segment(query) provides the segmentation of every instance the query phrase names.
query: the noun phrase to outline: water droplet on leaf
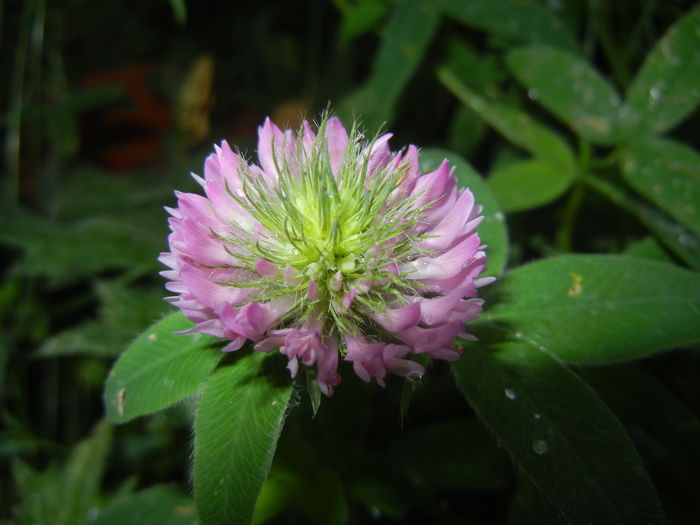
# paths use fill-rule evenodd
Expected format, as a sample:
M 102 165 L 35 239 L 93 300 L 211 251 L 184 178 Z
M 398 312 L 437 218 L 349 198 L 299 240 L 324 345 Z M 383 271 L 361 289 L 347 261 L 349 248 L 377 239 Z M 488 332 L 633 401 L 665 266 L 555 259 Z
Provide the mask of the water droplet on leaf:
M 505 396 L 509 399 L 511 400 L 515 400 L 517 397 L 517 395 L 514 389 L 512 388 L 506 388 L 504 391 Z
M 541 439 L 537 439 L 532 442 L 532 448 L 533 452 L 539 455 L 543 455 L 547 453 L 549 449 L 547 442 Z

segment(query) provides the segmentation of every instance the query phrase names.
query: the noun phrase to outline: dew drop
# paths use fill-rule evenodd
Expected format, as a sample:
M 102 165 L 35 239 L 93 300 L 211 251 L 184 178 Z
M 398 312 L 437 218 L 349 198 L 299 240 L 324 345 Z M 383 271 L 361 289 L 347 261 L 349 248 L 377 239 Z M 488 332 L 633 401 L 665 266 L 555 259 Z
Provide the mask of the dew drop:
M 494 214 L 494 219 L 500 222 L 503 222 L 505 217 L 503 213 L 499 211 Z
M 527 93 L 529 98 L 532 100 L 537 100 L 537 99 L 539 96 L 539 91 L 536 89 L 534 88 L 530 88 Z
M 542 417 L 541 414 L 537 413 L 534 413 L 533 416 L 535 420 L 540 421 Z
M 158 337 L 156 333 L 151 333 L 150 335 L 149 333 L 148 339 L 149 341 L 154 342 L 158 339 Z
M 539 455 L 543 455 L 547 453 L 549 449 L 548 443 L 541 439 L 537 439 L 532 442 L 532 449 L 534 453 Z
M 503 390 L 505 395 L 509 400 L 516 400 L 517 396 L 516 391 L 512 388 L 507 388 Z

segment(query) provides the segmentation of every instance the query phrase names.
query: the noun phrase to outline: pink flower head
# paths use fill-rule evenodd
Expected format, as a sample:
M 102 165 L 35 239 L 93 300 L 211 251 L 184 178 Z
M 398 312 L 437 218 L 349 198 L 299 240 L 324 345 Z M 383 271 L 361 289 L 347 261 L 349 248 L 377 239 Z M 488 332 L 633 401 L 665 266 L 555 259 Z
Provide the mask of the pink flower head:
M 206 194 L 177 193 L 178 207 L 170 211 L 170 251 L 159 258 L 170 269 L 162 273 L 169 281 L 165 287 L 176 295 L 168 299 L 196 324 L 191 329 L 229 340 L 223 351 L 235 351 L 251 340 L 259 352 L 278 350 L 289 359 L 288 369 L 294 377 L 301 365 L 315 371 L 320 390 L 329 396 L 341 380 L 337 370 L 339 357 L 351 362 L 358 376 L 368 382 L 372 376 L 383 386 L 386 373 L 414 377 L 423 375 L 423 367 L 409 358 L 413 354 L 425 354 L 435 359 L 456 360 L 460 352 L 454 343 L 456 337 L 470 338 L 464 324 L 477 318 L 483 305 L 475 290 L 493 279 L 479 278 L 487 258 L 476 229 L 483 218 L 470 190 L 458 188 L 447 159 L 434 172 L 420 173 L 418 150 L 413 146 L 395 153 L 388 148 L 389 133 L 367 142 L 354 127 L 349 134 L 337 117 L 324 118 L 315 133 L 306 121 L 298 132 L 278 129 L 268 118 L 258 132 L 258 164 L 249 164 L 224 141 L 205 161 L 203 178 L 195 176 Z

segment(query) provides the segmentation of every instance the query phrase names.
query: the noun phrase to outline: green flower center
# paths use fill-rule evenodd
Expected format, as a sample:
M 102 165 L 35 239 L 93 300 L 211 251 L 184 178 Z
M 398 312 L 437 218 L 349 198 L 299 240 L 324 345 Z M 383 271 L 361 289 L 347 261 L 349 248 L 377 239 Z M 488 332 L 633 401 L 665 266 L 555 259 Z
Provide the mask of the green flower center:
M 223 284 L 257 288 L 251 295 L 251 301 L 262 302 L 284 296 L 292 298 L 294 303 L 286 317 L 286 322 L 302 323 L 310 319 L 320 321 L 329 332 L 344 334 L 354 332 L 370 313 L 385 311 L 389 304 L 397 304 L 406 292 L 414 293 L 417 285 L 396 272 L 395 266 L 428 252 L 416 248 L 417 237 L 411 233 L 426 206 L 418 207 L 415 200 L 396 191 L 409 169 L 406 163 L 393 168 L 380 166 L 369 173 L 368 166 L 372 144 L 363 141 L 355 128 L 351 131 L 349 145 L 335 175 L 331 168 L 331 159 L 324 136 L 325 120 L 309 153 L 297 138 L 294 159 L 275 157 L 278 179 L 274 188 L 262 177 L 243 172 L 243 198 L 229 194 L 264 227 L 265 233 L 255 235 L 234 223 L 235 235 L 220 238 L 234 249 L 230 250 L 250 278 Z M 262 259 L 276 265 L 280 271 L 274 275 L 260 275 L 255 264 Z M 353 289 L 354 293 L 350 306 L 345 306 L 343 300 Z M 272 150 L 285 151 L 286 144 L 280 144 Z

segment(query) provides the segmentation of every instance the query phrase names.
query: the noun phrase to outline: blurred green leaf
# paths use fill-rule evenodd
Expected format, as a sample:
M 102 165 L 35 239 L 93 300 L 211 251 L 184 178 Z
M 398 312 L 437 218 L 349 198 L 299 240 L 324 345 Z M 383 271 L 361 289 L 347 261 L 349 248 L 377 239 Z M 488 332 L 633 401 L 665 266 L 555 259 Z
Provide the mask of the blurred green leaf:
M 656 444 L 662 445 L 665 453 L 662 462 L 673 470 L 676 475 L 685 475 L 685 482 L 690 483 L 700 468 L 700 421 L 696 412 L 646 372 L 630 366 L 617 365 L 608 367 L 587 367 L 580 370 L 581 375 L 609 404 L 626 426 L 638 432 L 642 431 Z M 673 456 L 666 453 L 673 450 Z M 700 487 L 696 487 L 700 493 Z
M 148 287 L 127 286 L 118 281 L 96 281 L 95 290 L 100 303 L 99 319 L 87 321 L 75 327 L 63 331 L 45 340 L 37 352 L 41 357 L 52 357 L 81 354 L 104 357 L 118 355 L 128 343 L 132 340 L 154 319 L 161 317 L 169 307 L 163 299 L 165 291 L 159 286 Z
M 570 49 L 574 49 L 576 44 L 572 33 L 559 18 L 555 16 L 551 9 L 531 1 L 505 0 L 439 0 L 439 4 L 445 14 L 467 25 L 482 29 L 492 34 L 515 42 L 538 43 Z
M 509 508 L 507 525 L 564 525 L 568 523 L 556 510 L 539 490 L 532 480 L 522 469 L 518 469 L 518 489 L 513 498 Z
M 625 181 L 647 199 L 657 205 L 681 223 L 700 235 L 700 154 L 685 145 L 666 139 L 648 137 L 632 143 L 623 153 L 622 162 L 622 171 Z
M 249 524 L 262 486 L 268 472 L 287 411 L 292 391 L 292 385 L 279 362 L 260 352 L 254 351 L 243 356 L 232 365 L 223 367 L 213 374 L 205 386 L 195 420 L 194 453 L 194 481 L 196 501 L 202 525 L 217 524 Z M 270 365 L 277 370 L 269 371 Z
M 631 113 L 626 123 L 628 127 L 627 134 L 634 135 L 642 133 L 659 133 L 669 130 L 691 113 L 700 100 L 700 86 L 698 82 L 700 75 L 700 7 L 697 6 L 676 22 L 658 42 L 649 54 L 637 75 L 628 88 L 626 110 Z
M 523 342 L 508 342 L 487 350 L 476 345 L 469 346 L 459 361 L 453 365 L 458 385 L 480 417 L 517 464 L 528 474 L 554 507 L 572 524 L 604 523 L 608 525 L 625 524 L 663 524 L 664 520 L 656 495 L 631 442 L 619 422 L 608 408 L 588 386 L 555 359 Z
M 20 460 L 16 460 L 13 466 L 15 481 L 22 497 L 21 504 L 14 510 L 19 523 L 37 525 L 73 525 L 84 521 L 90 509 L 96 505 L 103 474 L 106 457 L 109 451 L 112 438 L 112 426 L 102 420 L 95 428 L 91 436 L 75 446 L 65 465 L 61 469 L 54 466 L 42 472 L 37 472 Z
M 374 62 L 371 75 L 364 85 L 343 101 L 337 111 L 347 121 L 352 121 L 354 116 L 361 116 L 364 125 L 373 132 L 391 119 L 396 102 L 421 61 L 437 29 L 440 17 L 435 5 L 428 0 L 406 0 L 398 4 L 387 26 L 386 31 Z
M 387 3 L 383 0 L 334 0 L 334 3 L 341 12 L 343 17 L 338 33 L 338 40 L 341 47 L 346 47 L 350 44 L 358 37 L 373 29 L 380 21 L 386 12 L 388 7 Z
M 179 25 L 184 25 L 187 19 L 187 9 L 185 0 L 169 0 L 174 17 L 176 21 Z
M 104 401 L 108 420 L 115 422 L 125 422 L 141 415 L 152 413 L 165 408 L 196 393 L 217 365 L 222 355 L 216 344 L 220 339 L 199 333 L 185 336 L 173 333 L 189 329 L 193 324 L 178 311 L 171 314 L 154 324 L 137 338 L 124 352 L 115 364 L 106 381 L 104 393 Z
M 50 285 L 59 286 L 108 270 L 119 269 L 128 269 L 137 274 L 150 273 L 157 268 L 156 254 L 165 247 L 166 235 L 160 229 L 144 228 L 144 224 L 150 224 L 141 217 L 90 217 L 76 222 L 63 224 L 45 220 L 31 213 L 18 209 L 8 209 L 0 214 L 0 242 L 23 249 L 23 261 L 14 268 L 18 274 L 48 276 Z
M 508 213 L 527 210 L 542 206 L 555 200 L 567 191 L 573 181 L 572 173 L 562 172 L 551 164 L 538 160 L 527 160 L 510 164 L 491 173 L 487 180 L 490 188 L 504 212 Z
M 192 525 L 196 516 L 196 510 L 192 499 L 173 487 L 165 485 L 157 485 L 140 491 L 121 499 L 108 507 L 98 515 L 96 519 L 87 521 L 84 525 L 123 525 L 127 524 L 150 525 Z
M 447 520 L 439 520 L 440 504 L 432 494 L 430 489 L 425 483 L 400 461 L 395 460 L 392 456 L 365 449 L 354 453 L 349 459 L 348 464 L 350 468 L 348 487 L 354 498 L 360 501 L 372 512 L 377 512 L 381 515 L 394 518 L 402 518 L 408 515 L 416 513 L 421 510 L 432 515 L 435 523 L 447 523 Z
M 511 466 L 502 449 L 498 448 L 481 424 L 475 418 L 448 420 L 402 433 L 397 440 L 389 445 L 389 454 L 397 461 L 417 472 L 433 487 L 440 489 L 488 491 L 506 487 L 512 482 Z
M 565 361 L 579 363 L 603 363 L 637 358 L 656 352 L 700 341 L 700 274 L 671 265 L 633 257 L 604 255 L 567 255 L 538 261 L 517 268 L 486 289 L 484 294 L 488 308 L 477 323 L 492 323 L 506 325 L 515 338 L 529 342 L 554 354 Z
M 613 182 L 594 176 L 584 176 L 581 180 L 635 217 L 643 224 L 673 253 L 687 264 L 696 270 L 700 270 L 700 237 L 687 228 L 671 219 L 657 208 L 649 205 L 644 201 L 629 194 Z
M 263 483 L 255 507 L 251 523 L 253 525 L 261 525 L 272 519 L 283 511 L 290 505 L 293 492 L 293 486 L 298 483 L 304 484 L 302 480 L 292 472 L 284 471 L 280 472 L 273 466 L 270 471 L 268 476 Z
M 507 79 L 508 75 L 502 61 L 498 56 L 476 49 L 473 43 L 463 38 L 452 37 L 448 40 L 444 58 L 441 68 L 446 69 L 458 76 L 458 80 L 476 92 L 482 94 L 491 93 L 498 94 L 500 85 Z
M 648 236 L 627 246 L 623 253 L 630 256 L 645 258 L 667 263 L 672 263 L 673 261 L 669 255 L 657 241 L 652 236 Z
M 577 56 L 566 51 L 544 46 L 531 46 L 513 50 L 508 53 L 506 59 L 509 68 L 516 78 L 528 91 L 528 96 L 548 109 L 567 124 L 584 139 L 600 144 L 612 144 L 617 140 L 619 112 L 621 107 L 621 100 L 613 86 L 587 63 Z
M 342 483 L 335 473 L 326 467 L 315 465 L 313 469 L 299 473 L 293 469 L 273 466 L 268 477 L 263 484 L 256 505 L 252 524 L 260 524 L 273 517 L 286 508 L 292 508 L 305 517 L 308 523 L 319 525 L 342 525 L 347 522 L 348 510 Z
M 423 172 L 427 172 L 437 169 L 444 159 L 448 159 L 451 166 L 455 167 L 454 175 L 458 182 L 458 187 L 469 188 L 473 192 L 477 204 L 482 205 L 485 218 L 478 230 L 482 243 L 488 245 L 488 268 L 484 275 L 500 275 L 504 269 L 507 257 L 508 243 L 507 231 L 504 221 L 504 217 L 488 186 L 481 176 L 473 169 L 469 163 L 455 153 L 435 148 L 421 150 L 420 159 L 420 167 Z
M 461 101 L 511 142 L 531 153 L 535 158 L 546 161 L 559 169 L 566 178 L 574 175 L 575 161 L 570 149 L 564 140 L 552 131 L 533 120 L 528 114 L 509 106 L 490 101 L 478 95 L 461 82 L 453 70 L 441 67 L 437 72 L 438 79 Z
M 348 521 L 348 508 L 343 484 L 333 469 L 323 463 L 316 450 L 308 440 L 295 433 L 285 433 L 281 438 L 268 476 L 263 484 L 261 492 L 256 504 L 253 519 L 254 524 L 262 523 L 272 518 L 284 510 L 304 517 L 308 523 L 320 525 L 342 525 Z M 315 427 L 318 420 L 309 423 Z M 300 418 L 306 418 L 307 414 L 302 414 Z
M 115 216 L 129 220 L 129 216 L 137 216 L 139 221 L 133 221 L 143 226 L 147 223 L 152 230 L 167 232 L 167 214 L 162 208 L 163 204 L 169 203 L 174 199 L 173 186 L 186 191 L 193 188 L 190 177 L 182 177 L 174 181 L 172 177 L 165 177 L 162 173 L 147 172 L 116 175 L 108 173 L 93 166 L 81 165 L 62 174 L 61 183 L 53 197 L 52 208 L 57 220 L 68 222 L 96 216 Z

